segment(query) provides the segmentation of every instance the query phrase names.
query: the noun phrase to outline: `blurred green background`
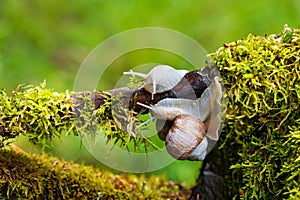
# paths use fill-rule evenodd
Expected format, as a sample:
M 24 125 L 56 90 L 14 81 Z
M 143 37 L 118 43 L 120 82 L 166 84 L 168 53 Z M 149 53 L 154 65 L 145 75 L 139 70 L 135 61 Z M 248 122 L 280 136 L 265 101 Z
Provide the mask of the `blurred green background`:
M 157 27 L 163 27 L 179 31 L 195 39 L 210 53 L 215 51 L 225 43 L 234 41 L 244 37 L 249 33 L 260 35 L 280 32 L 285 24 L 294 27 L 299 27 L 300 21 L 300 0 L 263 0 L 243 1 L 239 0 L 185 1 L 180 0 L 150 1 L 125 1 L 121 0 L 107 1 L 92 0 L 88 1 L 76 0 L 53 1 L 29 0 L 18 1 L 0 0 L 0 88 L 4 88 L 9 91 L 15 88 L 19 84 L 40 84 L 45 78 L 48 87 L 53 88 L 58 91 L 72 90 L 76 74 L 82 62 L 92 49 L 102 41 L 115 34 L 129 29 L 148 26 Z M 72 137 L 67 137 L 55 142 L 51 150 L 54 155 L 62 157 L 67 160 L 71 160 L 101 166 L 84 148 L 80 148 L 80 139 Z M 175 163 L 156 173 L 166 173 L 169 178 L 174 181 L 188 184 L 192 184 L 197 176 L 200 162 L 191 162 L 185 161 Z M 105 88 L 113 88 L 118 78 L 115 74 L 121 75 L 124 67 L 109 69 L 105 75 Z M 140 60 L 143 54 L 136 56 L 132 55 L 120 64 L 132 66 Z M 28 144 L 24 138 L 20 138 L 19 145 L 26 150 L 38 152 L 38 148 Z M 110 78 L 116 76 L 116 80 Z

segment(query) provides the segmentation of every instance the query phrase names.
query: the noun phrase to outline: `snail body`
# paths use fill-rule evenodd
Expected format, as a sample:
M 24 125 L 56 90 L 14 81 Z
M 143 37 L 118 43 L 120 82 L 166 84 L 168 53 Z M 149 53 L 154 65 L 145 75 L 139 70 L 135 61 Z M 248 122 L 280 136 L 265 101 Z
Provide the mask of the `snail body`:
M 207 116 L 207 107 L 203 106 L 202 107 L 200 103 L 203 101 L 201 98 L 195 99 L 197 100 L 185 99 L 165 98 L 157 103 L 157 104 L 149 106 L 138 102 L 138 106 L 139 105 L 143 106 L 151 110 L 152 115 L 154 115 L 156 119 L 174 120 L 178 115 L 183 114 L 188 114 L 198 118 L 202 120 L 203 122 Z M 207 97 L 202 97 L 205 98 Z
M 158 102 L 157 104 L 148 106 L 149 105 L 142 104 L 138 102 L 137 104 L 145 107 L 150 109 L 152 115 L 156 118 L 162 120 L 168 120 L 173 121 L 178 115 L 183 114 L 187 114 L 193 116 L 206 123 L 210 125 L 207 136 L 213 140 L 218 140 L 219 135 L 218 131 L 221 123 L 221 118 L 220 120 L 219 114 L 221 107 L 222 89 L 217 77 L 215 77 L 209 86 L 203 93 L 200 98 L 194 100 L 192 99 L 186 99 L 166 98 Z
M 145 74 L 137 72 L 124 72 L 124 74 L 136 75 L 145 78 L 144 84 L 142 85 L 142 89 L 143 88 L 150 93 L 151 93 L 153 99 L 155 94 L 164 92 L 170 90 L 178 84 L 188 71 L 186 70 L 177 70 L 167 65 L 159 65 L 155 67 L 147 74 Z
M 146 105 L 138 102 L 138 104 L 149 109 L 153 117 L 157 119 L 157 128 L 160 139 L 164 140 L 166 143 L 166 148 L 171 156 L 177 159 L 199 160 L 203 160 L 208 152 L 219 138 L 219 131 L 221 120 L 219 114 L 221 106 L 222 90 L 217 77 L 215 77 L 207 89 L 202 94 L 200 98 L 194 100 L 192 99 L 186 99 L 166 98 L 153 105 Z M 168 126 L 158 127 L 158 124 L 164 124 L 165 121 Z
M 180 160 L 202 160 L 206 157 L 207 140 L 206 136 L 207 130 L 206 126 L 199 118 L 199 105 L 200 100 L 178 99 L 165 99 L 152 106 L 149 106 L 139 103 L 138 104 L 150 109 L 153 116 L 157 119 L 157 123 L 167 120 L 169 120 L 164 122 L 170 122 L 173 124 L 165 130 L 158 132 L 160 139 L 164 140 L 166 144 L 166 148 L 169 154 L 174 158 Z M 162 129 L 157 128 L 158 130 Z

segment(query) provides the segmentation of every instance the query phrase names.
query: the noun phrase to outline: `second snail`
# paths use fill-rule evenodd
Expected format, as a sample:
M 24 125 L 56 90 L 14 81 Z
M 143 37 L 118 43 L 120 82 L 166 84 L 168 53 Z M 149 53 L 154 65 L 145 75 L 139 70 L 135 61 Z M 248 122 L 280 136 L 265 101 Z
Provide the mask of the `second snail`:
M 215 144 L 219 137 L 221 125 L 221 116 L 220 116 L 222 96 L 222 88 L 218 75 L 211 78 L 210 83 L 199 98 L 165 98 L 153 105 L 146 105 L 137 101 L 137 104 L 146 108 L 149 109 L 152 116 L 151 120 L 156 118 L 156 128 L 160 138 L 165 142 L 168 153 L 176 159 L 183 160 L 203 160 Z M 145 76 L 146 80 L 142 86 L 153 96 L 158 93 L 167 90 L 172 90 L 184 77 L 185 70 L 177 70 L 165 65 L 159 65 L 153 69 Z M 206 69 L 198 72 L 205 76 L 208 70 Z M 134 72 L 129 72 L 129 74 L 139 74 Z M 152 83 L 148 83 L 150 79 Z

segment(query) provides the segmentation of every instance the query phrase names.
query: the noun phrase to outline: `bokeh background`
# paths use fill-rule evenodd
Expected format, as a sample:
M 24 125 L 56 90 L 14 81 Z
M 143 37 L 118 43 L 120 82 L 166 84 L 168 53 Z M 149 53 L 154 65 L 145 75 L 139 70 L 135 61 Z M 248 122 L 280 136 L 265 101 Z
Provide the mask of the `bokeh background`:
M 102 41 L 117 33 L 133 28 L 144 27 L 163 27 L 179 31 L 195 39 L 210 53 L 215 51 L 225 43 L 231 42 L 247 36 L 250 33 L 258 35 L 262 35 L 280 32 L 285 24 L 297 28 L 300 23 L 300 0 L 257 0 L 249 1 L 233 0 L 225 1 L 221 0 L 203 1 L 190 0 L 140 1 L 135 0 L 129 1 L 118 0 L 110 1 L 89 0 L 91 1 L 73 0 L 54 1 L 26 0 L 20 1 L 0 0 L 0 88 L 4 88 L 9 91 L 15 88 L 20 84 L 38 84 L 46 80 L 47 86 L 61 92 L 72 90 L 77 71 L 85 57 Z M 48 149 L 53 155 L 77 162 L 93 165 L 110 170 L 98 162 L 81 146 L 78 138 L 69 136 L 54 142 L 52 147 Z M 105 73 L 102 89 L 113 88 L 119 77 L 128 66 L 133 66 L 146 62 L 158 62 L 154 52 L 150 51 L 135 55 L 131 55 L 124 59 L 119 61 Z M 180 161 L 154 173 L 166 173 L 170 180 L 188 185 L 193 183 L 199 172 L 200 162 Z M 40 152 L 39 148 L 28 143 L 21 136 L 17 144 L 27 151 Z M 175 59 L 169 63 L 177 63 Z M 173 59 L 171 55 L 168 59 Z

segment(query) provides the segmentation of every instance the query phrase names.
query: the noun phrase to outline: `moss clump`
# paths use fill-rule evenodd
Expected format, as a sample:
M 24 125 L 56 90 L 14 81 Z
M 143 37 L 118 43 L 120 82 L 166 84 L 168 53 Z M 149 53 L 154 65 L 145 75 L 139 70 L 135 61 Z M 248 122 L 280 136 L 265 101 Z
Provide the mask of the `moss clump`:
M 20 153 L 2 149 L 0 152 L 0 198 L 25 199 L 154 199 L 171 198 L 175 196 L 186 199 L 188 194 L 182 191 L 180 192 L 179 187 L 169 182 L 163 177 L 154 176 L 147 179 L 143 176 L 123 174 L 114 174 L 107 172 L 102 172 L 94 168 L 77 164 L 70 162 L 66 162 L 61 159 L 50 157 L 46 155 L 36 155 Z
M 11 142 L 20 134 L 27 136 L 31 142 L 45 144 L 53 138 L 58 137 L 63 133 L 67 133 L 73 132 L 74 128 L 72 117 L 73 115 L 72 110 L 72 106 L 69 93 L 58 93 L 46 88 L 45 89 L 45 82 L 38 86 L 19 86 L 17 90 L 13 91 L 11 96 L 8 96 L 4 90 L 0 91 L 0 142 L 6 144 Z
M 215 53 L 211 54 L 220 70 L 226 90 L 227 106 L 226 120 L 223 128 L 221 148 L 230 167 L 229 174 L 226 179 L 227 189 L 230 197 L 245 199 L 284 199 L 300 197 L 300 125 L 300 30 L 285 26 L 283 31 L 278 35 L 273 34 L 265 37 L 250 35 L 246 38 L 232 43 L 226 44 Z
M 40 143 L 44 148 L 55 137 L 59 137 L 63 134 L 70 134 L 79 135 L 83 137 L 87 134 L 96 134 L 103 133 L 107 139 L 127 149 L 132 143 L 135 149 L 143 145 L 147 151 L 147 146 L 155 146 L 145 137 L 137 137 L 121 129 L 113 117 L 111 106 L 113 96 L 109 93 L 99 92 L 69 93 L 71 92 L 59 93 L 45 87 L 47 86 L 45 82 L 37 86 L 32 85 L 24 86 L 20 86 L 9 96 L 4 90 L 0 91 L 0 148 L 14 141 L 19 134 L 26 136 L 33 144 Z M 100 108 L 95 108 L 95 99 L 92 98 L 98 95 L 102 102 Z M 136 123 L 137 118 L 133 114 L 124 116 Z
M 125 149 L 130 150 L 129 146 L 133 146 L 134 150 L 138 149 L 142 149 L 142 146 L 146 153 L 149 147 L 158 148 L 155 144 L 151 142 L 151 140 L 146 137 L 141 132 L 137 127 L 138 124 L 143 123 L 139 116 L 141 115 L 128 108 L 126 108 L 120 100 L 122 93 L 115 97 L 112 96 L 106 93 L 106 100 L 104 104 L 100 108 L 96 110 L 95 115 L 97 120 L 98 126 L 100 126 L 107 139 L 112 141 L 116 144 L 118 144 L 122 147 L 127 148 Z

